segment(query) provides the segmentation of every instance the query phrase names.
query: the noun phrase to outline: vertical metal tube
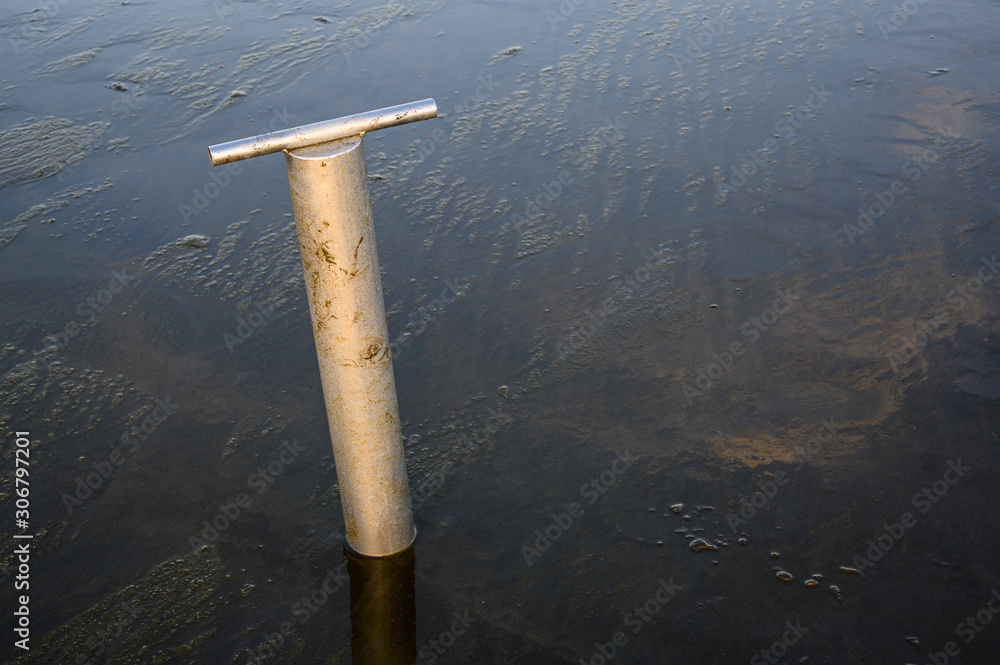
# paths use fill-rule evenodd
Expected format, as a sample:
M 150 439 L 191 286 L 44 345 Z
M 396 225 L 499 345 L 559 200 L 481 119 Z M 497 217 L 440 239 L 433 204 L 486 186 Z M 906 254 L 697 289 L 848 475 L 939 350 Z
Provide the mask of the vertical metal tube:
M 354 551 L 365 556 L 386 556 L 406 549 L 415 538 L 388 335 L 362 141 L 358 136 L 285 151 L 287 170 L 339 485 L 348 545 Z

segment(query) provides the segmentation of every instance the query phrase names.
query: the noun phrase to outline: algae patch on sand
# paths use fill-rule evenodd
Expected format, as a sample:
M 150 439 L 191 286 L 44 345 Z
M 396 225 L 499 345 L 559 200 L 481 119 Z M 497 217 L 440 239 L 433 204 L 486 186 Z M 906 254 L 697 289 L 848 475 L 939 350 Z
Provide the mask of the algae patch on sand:
M 67 166 L 83 159 L 98 143 L 110 124 L 98 121 L 86 124 L 75 124 L 71 119 L 48 117 L 38 121 L 31 119 L 0 133 L 0 189 L 13 184 L 46 178 L 58 174 Z

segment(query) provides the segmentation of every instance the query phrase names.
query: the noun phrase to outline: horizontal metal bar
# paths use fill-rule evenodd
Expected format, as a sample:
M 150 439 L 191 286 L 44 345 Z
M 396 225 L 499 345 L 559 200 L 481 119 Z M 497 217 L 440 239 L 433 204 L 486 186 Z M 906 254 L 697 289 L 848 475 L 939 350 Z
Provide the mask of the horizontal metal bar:
M 381 129 L 437 117 L 437 107 L 434 98 L 418 101 L 283 130 L 215 145 L 208 148 L 212 165 L 217 166 L 258 156 L 359 135 Z

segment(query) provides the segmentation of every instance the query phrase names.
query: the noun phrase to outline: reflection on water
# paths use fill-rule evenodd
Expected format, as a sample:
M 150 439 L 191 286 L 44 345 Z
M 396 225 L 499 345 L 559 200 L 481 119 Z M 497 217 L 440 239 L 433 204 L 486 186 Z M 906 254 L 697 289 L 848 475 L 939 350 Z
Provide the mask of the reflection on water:
M 359 556 L 345 550 L 351 582 L 351 652 L 353 662 L 360 664 L 410 665 L 416 661 L 415 551 L 411 548 L 391 557 L 376 559 Z
M 997 6 L 990 2 L 886 8 L 860 2 L 679 3 L 630 0 L 611 4 L 235 2 L 36 4 L 15 0 L 0 8 L 0 300 L 0 424 L 31 437 L 31 652 L 9 654 L 24 663 L 576 662 L 927 662 L 946 652 L 951 662 L 986 663 L 1000 650 L 1000 623 L 986 619 L 998 580 L 994 478 L 998 467 L 1000 373 L 997 281 Z M 213 171 L 204 147 L 224 140 L 433 96 L 441 117 L 364 139 L 419 539 L 413 553 L 381 563 L 343 554 L 342 522 L 284 169 L 279 157 Z M 4 586 L 15 582 L 13 523 L 3 523 Z M 13 458 L 6 452 L 1 503 L 13 514 Z

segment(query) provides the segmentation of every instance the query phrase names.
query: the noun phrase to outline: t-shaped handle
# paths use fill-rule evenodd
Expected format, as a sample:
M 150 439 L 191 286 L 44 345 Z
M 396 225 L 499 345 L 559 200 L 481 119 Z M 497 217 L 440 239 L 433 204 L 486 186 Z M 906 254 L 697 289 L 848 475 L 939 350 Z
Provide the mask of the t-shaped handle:
M 353 136 L 364 136 L 367 132 L 437 117 L 437 104 L 432 98 L 343 117 L 214 145 L 208 148 L 212 165 L 217 166 L 276 152 L 294 149 Z
M 216 166 L 280 151 L 284 152 L 307 293 L 344 517 L 347 546 L 362 555 L 379 557 L 391 555 L 410 547 L 415 537 L 392 360 L 375 239 L 362 138 L 366 132 L 436 117 L 438 108 L 432 98 L 216 145 L 209 147 L 211 162 Z

